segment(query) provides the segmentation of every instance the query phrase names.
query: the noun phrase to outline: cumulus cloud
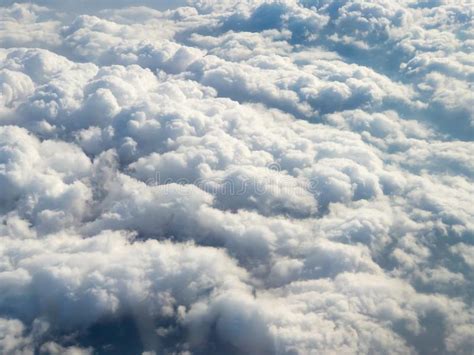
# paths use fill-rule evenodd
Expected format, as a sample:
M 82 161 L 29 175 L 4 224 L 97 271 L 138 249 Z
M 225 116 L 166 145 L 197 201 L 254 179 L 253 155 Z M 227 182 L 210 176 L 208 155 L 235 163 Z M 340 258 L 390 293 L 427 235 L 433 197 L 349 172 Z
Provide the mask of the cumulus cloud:
M 0 352 L 7 354 L 83 354 L 124 352 L 142 354 L 306 354 L 345 353 L 424 354 L 445 353 L 470 354 L 474 345 L 474 260 L 474 194 L 472 60 L 473 35 L 468 1 L 330 1 L 296 0 L 262 1 L 81 1 L 36 0 L 29 1 L 0 1 L 0 326 Z

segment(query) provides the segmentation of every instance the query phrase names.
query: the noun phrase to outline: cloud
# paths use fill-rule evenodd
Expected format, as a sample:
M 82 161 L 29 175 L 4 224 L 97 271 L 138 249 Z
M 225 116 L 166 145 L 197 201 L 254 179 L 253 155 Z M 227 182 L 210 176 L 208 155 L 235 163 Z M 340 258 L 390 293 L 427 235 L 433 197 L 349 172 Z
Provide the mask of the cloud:
M 59 45 L 60 41 L 59 32 L 61 24 L 60 18 L 55 15 L 54 12 L 47 8 L 32 4 L 22 4 L 14 3 L 9 7 L 2 7 L 0 10 L 0 42 L 3 47 L 22 47 L 49 46 L 53 47 Z M 3 0 L 1 5 L 5 5 Z
M 1 318 L 0 321 L 0 327 L 2 335 L 0 339 L 0 350 L 5 353 L 17 351 L 28 354 L 28 353 L 32 354 L 33 352 L 31 342 L 27 337 L 23 337 L 24 325 L 20 321 L 16 320 Z
M 28 2 L 0 1 L 0 166 L 0 352 L 8 354 L 83 354 L 117 352 L 152 354 L 281 354 L 350 353 L 414 354 L 449 353 L 470 354 L 474 335 L 473 290 L 474 179 L 471 84 L 473 69 L 468 3 L 463 1 L 280 1 L 107 1 L 75 3 L 47 0 Z
M 96 11 L 101 9 L 120 8 L 131 6 L 138 6 L 145 5 L 154 8 L 162 9 L 162 10 L 185 5 L 185 1 L 178 1 L 162 0 L 157 4 L 156 2 L 148 0 L 123 0 L 115 1 L 101 0 L 97 1 L 87 0 L 83 1 L 79 9 L 73 1 L 68 0 L 64 1 L 52 0 L 35 0 L 33 3 L 52 8 L 58 8 L 62 10 L 66 10 L 76 12 L 87 12 Z M 2 5 L 13 5 L 16 3 L 23 3 L 27 1 L 2 0 Z M 32 1 L 28 1 L 29 4 Z

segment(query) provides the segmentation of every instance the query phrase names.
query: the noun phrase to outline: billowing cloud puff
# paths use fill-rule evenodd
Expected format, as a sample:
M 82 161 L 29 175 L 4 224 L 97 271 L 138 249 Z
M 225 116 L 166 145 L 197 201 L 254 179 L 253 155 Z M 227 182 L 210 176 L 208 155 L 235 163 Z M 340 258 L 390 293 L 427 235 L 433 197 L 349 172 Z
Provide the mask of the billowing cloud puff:
M 472 62 L 473 34 L 467 1 L 334 1 L 292 0 L 270 1 L 81 1 L 6 1 L 0 1 L 0 276 L 0 352 L 7 354 L 101 354 L 122 352 L 136 354 L 316 354 L 342 353 L 427 354 L 441 353 L 470 354 L 474 345 L 474 242 L 474 192 Z

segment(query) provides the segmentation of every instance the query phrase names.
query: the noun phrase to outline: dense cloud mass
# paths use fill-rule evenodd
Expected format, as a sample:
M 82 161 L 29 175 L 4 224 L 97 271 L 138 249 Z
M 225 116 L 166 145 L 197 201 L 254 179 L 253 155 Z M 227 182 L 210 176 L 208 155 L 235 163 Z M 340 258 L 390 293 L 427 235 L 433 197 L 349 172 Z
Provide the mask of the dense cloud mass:
M 472 6 L 468 0 L 300 0 L 76 1 L 44 0 L 22 1 L 0 0 L 0 331 L 0 353 L 5 354 L 352 354 L 472 354 L 474 347 L 474 102 L 472 87 L 474 76 Z

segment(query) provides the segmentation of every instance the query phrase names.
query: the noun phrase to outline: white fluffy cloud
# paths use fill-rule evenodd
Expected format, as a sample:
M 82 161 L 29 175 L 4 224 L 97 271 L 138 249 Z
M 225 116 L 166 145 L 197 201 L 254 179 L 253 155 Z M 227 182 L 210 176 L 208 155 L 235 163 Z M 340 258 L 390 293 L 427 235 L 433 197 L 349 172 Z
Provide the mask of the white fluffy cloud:
M 263 1 L 92 1 L 76 2 L 51 0 L 23 2 L 0 1 L 0 317 L 0 352 L 7 354 L 78 354 L 109 353 L 180 354 L 443 353 L 470 354 L 474 345 L 473 279 L 474 193 L 472 63 L 473 32 L 469 22 L 468 1 L 323 1 L 301 0 Z

